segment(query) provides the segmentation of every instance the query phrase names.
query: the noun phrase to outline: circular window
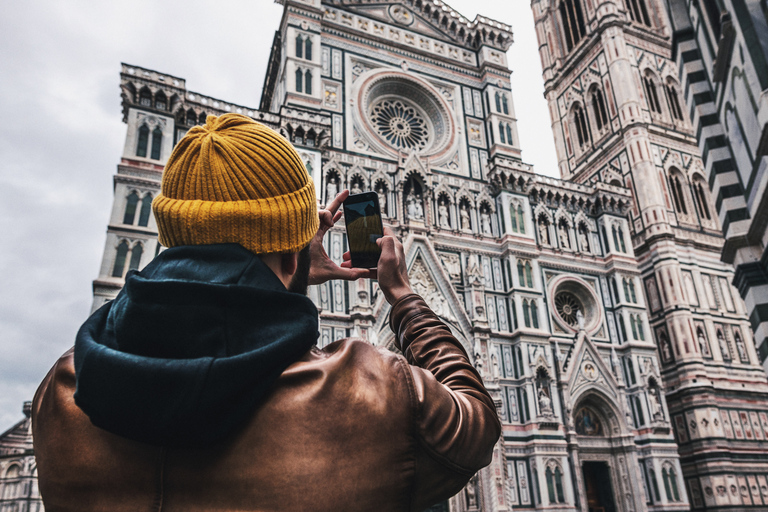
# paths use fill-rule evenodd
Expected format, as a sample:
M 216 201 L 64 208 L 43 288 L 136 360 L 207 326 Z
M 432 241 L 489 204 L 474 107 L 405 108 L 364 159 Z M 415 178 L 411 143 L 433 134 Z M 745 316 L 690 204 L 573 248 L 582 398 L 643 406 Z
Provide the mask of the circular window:
M 598 299 L 592 287 L 583 280 L 572 276 L 560 276 L 551 282 L 550 306 L 554 312 L 553 316 L 557 323 L 567 332 L 575 332 L 583 328 L 590 333 L 594 332 L 600 327 L 602 315 Z
M 360 87 L 357 97 L 359 108 L 354 114 L 360 121 L 361 134 L 378 149 L 388 152 L 416 152 L 422 155 L 433 157 L 435 163 L 439 163 L 442 158 L 448 158 L 447 150 L 453 146 L 457 140 L 449 107 L 441 96 L 431 85 L 405 73 L 389 70 L 384 72 L 373 72 L 360 81 Z
M 578 327 L 578 311 L 583 315 L 584 308 L 581 302 L 573 293 L 566 291 L 560 291 L 555 297 L 555 303 L 556 311 L 565 322 L 572 327 Z
M 371 109 L 371 119 L 377 132 L 381 136 L 390 144 L 401 149 L 408 149 L 423 150 L 429 143 L 429 133 L 425 115 L 414 105 L 401 99 L 391 98 L 386 98 L 378 101 Z

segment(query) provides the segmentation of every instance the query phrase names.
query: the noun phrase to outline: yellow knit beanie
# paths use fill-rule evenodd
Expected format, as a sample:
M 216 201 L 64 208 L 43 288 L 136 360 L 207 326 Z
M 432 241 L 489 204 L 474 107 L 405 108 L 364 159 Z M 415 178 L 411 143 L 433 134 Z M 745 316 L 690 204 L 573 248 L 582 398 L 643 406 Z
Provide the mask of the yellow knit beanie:
M 153 200 L 152 207 L 157 222 L 160 243 L 167 247 L 235 242 L 256 254 L 298 251 L 309 243 L 318 230 L 319 222 L 314 184 L 294 147 L 277 132 L 242 115 L 226 114 L 219 117 L 208 115 L 205 126 L 193 127 L 174 149 L 165 167 L 160 194 Z

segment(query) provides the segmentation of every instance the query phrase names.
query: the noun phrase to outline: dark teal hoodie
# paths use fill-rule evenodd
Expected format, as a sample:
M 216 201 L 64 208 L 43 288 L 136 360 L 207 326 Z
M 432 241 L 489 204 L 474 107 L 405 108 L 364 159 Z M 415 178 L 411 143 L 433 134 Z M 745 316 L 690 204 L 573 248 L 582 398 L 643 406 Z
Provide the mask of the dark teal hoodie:
M 150 444 L 172 446 L 205 446 L 226 438 L 242 426 L 268 394 L 271 387 L 281 373 L 314 345 L 318 335 L 318 316 L 316 306 L 305 296 L 290 292 L 260 258 L 237 244 L 218 244 L 203 246 L 182 246 L 165 250 L 140 272 L 130 272 L 124 287 L 115 300 L 96 311 L 79 330 L 75 344 L 75 365 L 77 378 L 76 403 L 87 414 L 94 425 L 121 436 Z

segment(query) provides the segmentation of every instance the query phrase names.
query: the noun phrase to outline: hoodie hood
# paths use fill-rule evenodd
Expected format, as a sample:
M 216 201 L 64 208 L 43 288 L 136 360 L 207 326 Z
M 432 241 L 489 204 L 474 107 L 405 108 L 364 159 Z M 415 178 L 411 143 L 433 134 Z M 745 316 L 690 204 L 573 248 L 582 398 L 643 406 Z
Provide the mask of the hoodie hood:
M 272 385 L 287 367 L 301 357 L 315 344 L 318 334 L 318 314 L 315 305 L 305 296 L 287 291 L 283 284 L 259 257 L 235 243 L 199 246 L 181 246 L 165 250 L 140 272 L 130 272 L 117 298 L 96 311 L 79 330 L 75 344 L 75 365 L 77 380 L 75 401 L 95 426 L 137 441 L 164 446 L 205 446 L 226 438 L 242 426 L 266 397 Z

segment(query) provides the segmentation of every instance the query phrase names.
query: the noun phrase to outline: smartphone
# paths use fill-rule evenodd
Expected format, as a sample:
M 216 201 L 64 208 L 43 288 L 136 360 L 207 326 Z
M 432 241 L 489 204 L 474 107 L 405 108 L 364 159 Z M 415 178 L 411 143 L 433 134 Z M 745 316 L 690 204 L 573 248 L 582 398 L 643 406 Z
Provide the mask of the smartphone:
M 371 191 L 349 196 L 343 203 L 348 242 L 350 249 L 352 267 L 359 268 L 376 268 L 381 252 L 376 241 L 383 236 L 382 218 L 377 193 Z

